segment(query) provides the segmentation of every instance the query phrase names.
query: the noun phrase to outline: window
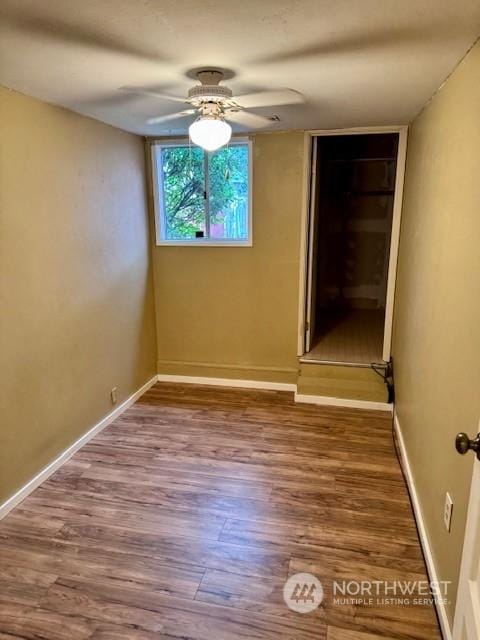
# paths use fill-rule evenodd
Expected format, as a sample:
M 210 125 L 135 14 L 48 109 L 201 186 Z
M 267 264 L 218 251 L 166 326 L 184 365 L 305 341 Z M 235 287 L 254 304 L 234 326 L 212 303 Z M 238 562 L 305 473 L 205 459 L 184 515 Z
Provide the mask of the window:
M 226 147 L 210 154 L 187 142 L 155 142 L 152 146 L 152 162 L 157 245 L 252 246 L 251 225 L 251 142 L 247 140 L 234 140 Z

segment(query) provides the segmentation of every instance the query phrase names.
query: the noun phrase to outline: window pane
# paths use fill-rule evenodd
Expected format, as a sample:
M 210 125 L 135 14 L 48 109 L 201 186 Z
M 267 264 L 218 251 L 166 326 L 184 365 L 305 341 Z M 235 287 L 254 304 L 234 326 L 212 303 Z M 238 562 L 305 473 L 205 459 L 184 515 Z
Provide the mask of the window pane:
M 248 199 L 249 187 L 248 183 L 249 173 L 248 167 L 249 159 L 249 145 L 232 145 L 209 155 L 208 163 L 210 235 L 211 239 L 240 240 L 248 240 L 248 220 L 249 204 Z
M 180 147 L 165 147 L 161 149 L 160 157 L 161 161 L 158 165 L 163 177 L 163 185 L 159 183 L 159 191 L 163 204 L 165 239 L 170 240 L 192 239 L 206 235 L 205 220 L 205 191 L 204 158 L 203 150 L 197 147 Z

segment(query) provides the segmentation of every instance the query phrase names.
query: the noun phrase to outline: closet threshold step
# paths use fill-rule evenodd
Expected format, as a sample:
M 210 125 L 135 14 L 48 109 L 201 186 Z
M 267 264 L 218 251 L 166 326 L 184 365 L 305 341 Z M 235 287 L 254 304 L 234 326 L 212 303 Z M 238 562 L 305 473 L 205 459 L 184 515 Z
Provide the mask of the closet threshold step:
M 300 357 L 298 361 L 302 364 L 308 364 L 331 365 L 362 368 L 371 368 L 373 364 L 377 368 L 387 368 L 387 362 L 362 363 L 345 361 L 341 361 L 320 359 L 314 359 L 310 358 Z

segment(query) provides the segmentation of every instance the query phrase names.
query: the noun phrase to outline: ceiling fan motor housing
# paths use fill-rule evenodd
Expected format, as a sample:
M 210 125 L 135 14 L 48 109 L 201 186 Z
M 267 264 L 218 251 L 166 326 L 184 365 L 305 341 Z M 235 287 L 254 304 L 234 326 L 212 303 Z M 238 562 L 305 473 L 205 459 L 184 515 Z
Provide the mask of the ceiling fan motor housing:
M 231 98 L 233 94 L 231 89 L 225 86 L 219 86 L 224 76 L 223 72 L 217 69 L 203 69 L 197 73 L 197 77 L 200 83 L 189 90 L 188 97 L 192 104 L 201 105 L 206 102 L 221 103 Z
M 191 100 L 197 100 L 200 102 L 206 101 L 219 102 L 228 99 L 232 97 L 232 90 L 225 86 L 215 85 L 206 85 L 202 84 L 200 85 L 196 85 L 188 91 L 188 98 Z

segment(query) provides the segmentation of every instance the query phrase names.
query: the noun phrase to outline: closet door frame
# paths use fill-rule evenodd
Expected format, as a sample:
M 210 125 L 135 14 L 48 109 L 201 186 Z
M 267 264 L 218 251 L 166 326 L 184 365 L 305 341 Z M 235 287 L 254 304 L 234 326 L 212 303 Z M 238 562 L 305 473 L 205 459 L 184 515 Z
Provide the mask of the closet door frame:
M 363 127 L 344 129 L 316 130 L 305 131 L 304 138 L 303 194 L 301 226 L 300 265 L 297 354 L 300 358 L 306 351 L 306 330 L 309 283 L 309 272 L 308 268 L 311 218 L 314 213 L 310 196 L 312 172 L 312 154 L 313 138 L 327 136 L 379 134 L 397 133 L 399 137 L 398 143 L 396 172 L 389 259 L 385 316 L 383 351 L 383 360 L 389 362 L 391 355 L 391 348 L 395 291 L 400 232 L 406 157 L 408 125 L 395 126 Z

